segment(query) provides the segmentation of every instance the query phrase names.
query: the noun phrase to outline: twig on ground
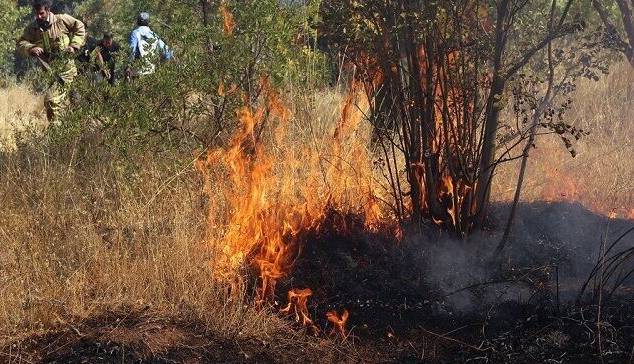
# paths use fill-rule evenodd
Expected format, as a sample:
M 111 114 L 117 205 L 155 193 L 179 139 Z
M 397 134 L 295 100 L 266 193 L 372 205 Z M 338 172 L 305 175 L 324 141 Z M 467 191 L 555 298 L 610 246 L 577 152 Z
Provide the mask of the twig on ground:
M 442 339 L 456 343 L 479 352 L 485 352 L 493 350 L 493 348 L 491 347 L 483 348 L 474 346 L 474 345 L 466 343 L 466 342 L 441 334 L 436 333 L 419 326 L 420 329 L 425 332 L 432 335 Z

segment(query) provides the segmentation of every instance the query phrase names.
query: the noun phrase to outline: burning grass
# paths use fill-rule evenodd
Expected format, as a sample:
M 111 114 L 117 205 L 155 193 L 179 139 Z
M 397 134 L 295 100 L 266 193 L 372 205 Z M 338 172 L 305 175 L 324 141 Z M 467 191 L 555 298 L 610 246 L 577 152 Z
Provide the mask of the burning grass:
M 345 96 L 332 91 L 278 95 L 270 88 L 261 106 L 240 111 L 238 132 L 222 148 L 190 154 L 134 155 L 123 161 L 102 148 L 99 136 L 90 135 L 63 150 L 51 150 L 42 143 L 22 146 L 15 152 L 0 155 L 0 240 L 4 248 L 0 254 L 0 344 L 4 358 L 39 360 L 54 358 L 60 360 L 84 356 L 98 343 L 98 353 L 138 360 L 183 360 L 199 354 L 198 360 L 253 361 L 303 360 L 307 361 L 404 360 L 463 361 L 478 355 L 501 360 L 515 360 L 519 351 L 531 349 L 550 358 L 565 351 L 594 355 L 598 352 L 591 342 L 598 332 L 607 335 L 598 340 L 622 359 L 631 312 L 615 310 L 602 317 L 592 313 L 596 331 L 587 315 L 564 307 L 553 324 L 551 312 L 540 311 L 538 305 L 500 304 L 502 285 L 474 285 L 468 306 L 486 307 L 486 312 L 464 313 L 446 296 L 485 277 L 477 250 L 484 250 L 499 237 L 493 232 L 484 232 L 471 242 L 485 242 L 476 249 L 451 240 L 434 228 L 407 231 L 402 241 L 382 200 L 390 200 L 370 149 L 371 132 L 355 104 L 355 94 Z M 526 191 L 518 231 L 531 241 L 515 253 L 533 259 L 533 273 L 494 270 L 500 280 L 531 280 L 532 292 L 552 306 L 552 265 L 541 270 L 534 243 L 551 256 L 559 249 L 549 230 L 564 229 L 565 221 L 582 224 L 559 235 L 570 241 L 591 233 L 607 218 L 557 200 L 575 200 L 606 216 L 616 207 L 617 217 L 624 217 L 633 202 L 632 134 L 632 124 L 626 122 L 632 99 L 632 70 L 624 66 L 616 78 L 582 86 L 572 117 L 593 133 L 578 145 L 579 155 L 572 160 L 555 139 L 543 139 L 533 155 Z M 510 163 L 500 171 L 494 193 L 503 201 L 512 195 L 514 165 Z M 297 321 L 320 339 L 309 338 L 290 328 L 289 321 Z M 61 342 L 67 343 L 54 353 L 40 351 Z M 575 212 L 585 219 L 556 221 Z M 623 218 L 610 222 L 615 229 L 627 223 Z M 531 204 L 545 198 L 553 201 L 547 204 Z M 21 351 L 8 350 L 17 342 Z M 614 129 L 603 128 L 608 119 Z
M 311 96 L 293 109 L 293 117 L 285 120 L 283 108 L 274 109 L 277 127 L 255 130 L 244 124 L 247 132 L 229 144 L 234 153 L 219 154 L 218 169 L 209 169 L 204 180 L 194 166 L 204 159 L 169 155 L 135 155 L 133 161 L 118 159 L 102 148 L 99 136 L 89 135 L 61 150 L 51 150 L 42 143 L 24 144 L 16 152 L 2 154 L 0 238 L 5 248 L 0 255 L 3 274 L 0 304 L 0 328 L 4 343 L 26 333 L 45 333 L 65 322 L 81 322 L 114 307 L 151 307 L 154 312 L 198 321 L 220 338 L 249 338 L 294 337 L 285 321 L 269 314 L 276 277 L 275 269 L 288 270 L 286 265 L 275 266 L 277 254 L 286 252 L 285 245 L 296 231 L 317 227 L 326 205 L 363 211 L 367 209 L 371 170 L 363 167 L 372 165 L 369 159 L 355 167 L 344 154 L 368 158 L 364 135 L 369 131 L 357 125 L 332 124 L 340 118 L 341 97 L 330 92 Z M 261 270 L 258 292 L 263 304 L 254 304 L 247 268 L 268 265 L 273 270 Z M 263 121 L 263 111 L 242 110 L 242 120 Z M 250 140 L 255 134 L 272 150 L 254 150 Z M 338 127 L 340 137 L 336 145 L 326 142 Z M 222 176 L 225 171 L 233 171 L 231 180 Z M 252 174 L 255 163 L 263 168 Z M 242 193 L 253 198 L 244 201 Z M 245 162 L 242 168 L 233 162 Z
M 337 122 L 318 129 L 311 119 L 304 120 L 307 124 L 298 124 L 293 112 L 286 107 L 275 91 L 265 86 L 265 102 L 254 110 L 244 107 L 237 114 L 242 126 L 231 140 L 227 149 L 212 150 L 196 161 L 196 168 L 204 175 L 206 192 L 210 202 L 206 243 L 222 253 L 212 264 L 213 277 L 229 283 L 234 291 L 244 285 L 242 270 L 251 264 L 258 272 L 259 278 L 256 301 L 261 306 L 275 302 L 277 282 L 287 276 L 294 268 L 295 262 L 301 257 L 304 244 L 301 237 L 304 233 L 330 227 L 325 214 L 330 210 L 363 214 L 366 229 L 372 229 L 378 225 L 383 215 L 378 205 L 370 151 L 368 129 L 361 127 L 361 115 L 356 94 L 349 95 L 344 102 Z M 297 320 L 317 331 L 307 313 L 306 304 L 312 293 L 309 287 L 293 287 L 288 292 L 287 313 L 293 313 Z M 228 176 L 232 184 L 213 189 L 223 175 Z M 265 122 L 272 124 L 269 135 L 262 135 Z M 309 143 L 295 143 L 298 137 Z M 219 209 L 219 205 L 228 207 L 228 211 Z

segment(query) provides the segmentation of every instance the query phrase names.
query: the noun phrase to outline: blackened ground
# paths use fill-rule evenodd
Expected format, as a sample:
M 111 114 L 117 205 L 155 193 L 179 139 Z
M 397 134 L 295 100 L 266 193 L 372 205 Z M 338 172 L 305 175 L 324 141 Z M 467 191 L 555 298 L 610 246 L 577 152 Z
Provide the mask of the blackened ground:
M 266 342 L 250 338 L 223 338 L 203 329 L 203 324 L 162 315 L 154 312 L 128 308 L 105 312 L 88 319 L 71 321 L 44 334 L 35 334 L 0 347 L 0 362 L 5 363 L 298 363 L 528 363 L 622 363 L 631 362 L 634 339 L 634 314 L 631 301 L 602 307 L 600 317 L 596 306 L 562 309 L 560 313 L 540 311 L 534 306 L 508 304 L 497 307 L 486 315 L 430 317 L 409 323 L 409 328 L 387 329 L 381 334 L 365 335 L 360 329 L 351 334 L 345 342 L 333 335 L 329 341 L 323 333 L 320 337 L 298 337 L 297 332 L 280 333 L 280 337 L 269 337 Z
M 286 303 L 286 293 L 293 288 L 311 288 L 315 294 L 309 299 L 309 312 L 321 330 L 318 337 L 296 335 L 303 330 L 283 332 L 265 342 L 252 338 L 219 336 L 204 329 L 204 324 L 136 309 L 109 311 L 85 320 L 76 320 L 48 332 L 14 341 L 0 348 L 0 362 L 91 363 L 354 363 L 358 362 L 379 363 L 616 363 L 634 362 L 634 303 L 631 290 L 624 289 L 610 300 L 588 300 L 578 304 L 563 297 L 578 291 L 578 279 L 585 276 L 596 260 L 595 249 L 605 218 L 591 213 L 577 205 L 544 203 L 525 207 L 518 216 L 518 227 L 507 255 L 502 260 L 480 259 L 477 255 L 488 256 L 498 239 L 499 232 L 479 232 L 469 241 L 454 241 L 430 227 L 416 237 L 397 242 L 391 230 L 367 231 L 362 217 L 331 212 L 319 231 L 306 232 L 302 237 L 303 245 L 291 275 L 277 286 L 277 309 Z M 348 336 L 345 341 L 332 332 L 332 326 L 326 319 L 326 311 L 349 309 Z M 617 236 L 632 223 L 627 221 L 610 221 L 610 228 Z M 617 249 L 626 249 L 634 243 L 629 238 Z
M 562 297 L 577 291 L 595 258 L 595 244 L 600 238 L 604 219 L 576 204 L 539 203 L 523 207 L 517 236 L 504 259 L 491 259 L 488 253 L 476 258 L 478 248 L 490 253 L 499 239 L 498 232 L 480 232 L 473 240 L 457 242 L 431 226 L 417 238 L 397 242 L 389 228 L 373 232 L 366 230 L 362 217 L 331 212 L 319 231 L 305 233 L 301 253 L 289 278 L 277 285 L 279 305 L 286 304 L 286 292 L 293 288 L 311 288 L 314 294 L 309 300 L 309 312 L 325 335 L 331 334 L 332 326 L 326 319 L 326 311 L 347 309 L 351 314 L 347 326 L 350 333 L 348 339 L 368 362 L 463 362 L 467 361 L 532 363 L 552 360 L 571 363 L 624 362 L 634 353 L 634 302 L 630 291 L 603 304 L 600 311 L 594 300 L 578 305 Z M 610 221 L 611 228 L 616 234 L 630 223 L 626 221 Z M 529 227 L 534 233 L 524 233 Z
M 395 329 L 407 320 L 402 320 L 403 313 L 416 316 L 422 314 L 428 316 L 428 303 L 432 293 L 430 287 L 426 285 L 414 260 L 408 256 L 409 250 L 401 248 L 392 231 L 388 229 L 381 229 L 377 232 L 367 231 L 362 217 L 330 211 L 325 221 L 318 231 L 309 232 L 302 236 L 303 246 L 300 256 L 296 261 L 291 276 L 278 285 L 277 291 L 280 296 L 280 301 L 285 302 L 284 292 L 294 288 L 311 288 L 314 294 L 308 301 L 316 322 L 323 327 L 327 325 L 326 311 L 348 309 L 352 314 L 349 324 L 371 333 L 389 326 Z M 381 314 L 369 317 L 360 314 L 376 312 Z

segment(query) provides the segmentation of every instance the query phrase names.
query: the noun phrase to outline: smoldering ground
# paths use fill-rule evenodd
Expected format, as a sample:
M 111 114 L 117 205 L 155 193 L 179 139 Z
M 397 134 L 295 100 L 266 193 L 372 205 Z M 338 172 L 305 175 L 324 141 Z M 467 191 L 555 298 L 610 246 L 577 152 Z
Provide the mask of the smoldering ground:
M 320 231 L 308 232 L 301 238 L 302 249 L 288 278 L 280 281 L 277 288 L 279 305 L 287 304 L 283 293 L 292 288 L 310 287 L 313 293 L 308 302 L 308 312 L 324 333 L 332 333 L 332 326 L 326 319 L 326 312 L 347 310 L 350 314 L 346 329 L 350 340 L 360 344 L 371 343 L 372 350 L 389 355 L 389 361 L 419 360 L 433 350 L 441 362 L 462 362 L 479 355 L 492 362 L 521 362 L 562 356 L 572 360 L 592 358 L 606 348 L 611 350 L 610 358 L 618 361 L 628 354 L 628 341 L 634 334 L 628 327 L 633 318 L 631 287 L 634 281 L 626 274 L 634 268 L 634 262 L 626 254 L 621 256 L 620 268 L 605 281 L 600 292 L 595 279 L 588 279 L 605 251 L 604 260 L 634 247 L 634 236 L 625 233 L 634 226 L 634 221 L 607 217 L 593 212 L 576 203 L 562 202 L 533 202 L 520 205 L 510 240 L 501 255 L 495 255 L 509 206 L 498 204 L 492 212 L 494 223 L 490 230 L 479 231 L 465 239 L 459 239 L 430 225 L 406 228 L 404 239 L 398 242 L 388 230 L 368 231 L 362 217 L 331 211 Z M 581 289 L 587 280 L 585 294 L 579 297 Z M 605 267 L 603 277 L 608 277 L 611 270 Z M 599 300 L 594 294 L 599 292 L 605 293 Z M 620 286 L 609 296 L 616 282 Z M 529 349 L 532 355 L 521 356 Z M 602 328 L 596 329 L 597 322 L 601 322 Z
M 496 256 L 495 251 L 503 233 L 498 226 L 504 224 L 509 205 L 497 204 L 492 212 L 497 225 L 488 230 L 481 230 L 464 239 L 459 239 L 433 226 L 409 227 L 402 241 L 396 241 L 390 233 L 365 231 L 362 217 L 340 215 L 327 221 L 332 228 L 303 236 L 303 246 L 289 277 L 280 282 L 277 292 L 285 292 L 292 287 L 311 287 L 314 293 L 309 302 L 314 317 L 325 325 L 325 311 L 345 308 L 351 310 L 351 325 L 380 327 L 409 326 L 419 318 L 430 316 L 486 314 L 504 305 L 526 305 L 553 312 L 561 307 L 592 302 L 598 287 L 597 278 L 603 277 L 602 292 L 613 292 L 602 297 L 631 300 L 634 278 L 626 274 L 634 269 L 632 254 L 621 254 L 617 269 L 595 269 L 604 251 L 604 260 L 634 248 L 634 234 L 624 234 L 634 226 L 634 221 L 606 217 L 588 210 L 578 203 L 560 202 L 534 202 L 520 205 L 510 239 L 503 252 Z M 587 281 L 584 294 L 579 294 Z M 280 305 L 285 297 L 279 295 Z M 590 279 L 593 269 L 596 274 Z
M 579 292 L 608 247 L 634 226 L 634 221 L 603 216 L 595 213 L 577 203 L 563 202 L 537 202 L 521 204 L 513 226 L 511 236 L 503 252 L 496 257 L 495 250 L 502 237 L 502 229 L 498 227 L 489 231 L 479 231 L 466 239 L 460 240 L 438 232 L 409 237 L 409 244 L 417 246 L 426 281 L 433 287 L 437 288 L 443 302 L 458 311 L 469 311 L 482 308 L 481 305 L 512 301 L 527 303 L 536 300 L 545 300 L 555 304 L 566 304 L 579 299 L 588 299 L 588 293 L 579 298 Z M 625 234 L 605 257 L 632 249 L 634 245 L 634 234 Z M 497 204 L 493 212 L 498 225 L 503 225 L 508 215 L 509 205 Z M 627 278 L 623 280 L 615 293 L 628 296 L 627 289 L 634 284 L 634 277 Z M 626 274 L 634 268 L 634 258 L 623 258 L 620 268 Z M 604 290 L 614 288 L 614 280 L 606 279 Z M 431 240 L 431 244 L 417 244 L 416 239 Z

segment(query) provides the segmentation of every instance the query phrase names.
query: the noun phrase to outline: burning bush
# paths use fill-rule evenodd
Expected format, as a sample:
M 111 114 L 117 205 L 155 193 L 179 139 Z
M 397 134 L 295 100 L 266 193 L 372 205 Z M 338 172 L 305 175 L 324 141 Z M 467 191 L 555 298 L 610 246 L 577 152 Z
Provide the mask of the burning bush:
M 369 103 L 369 119 L 374 124 L 390 175 L 396 214 L 405 218 L 410 206 L 414 220 L 425 217 L 463 237 L 485 221 L 494 171 L 501 162 L 526 157 L 539 127 L 560 135 L 570 150 L 571 140 L 580 136 L 562 117 L 568 103 L 557 100 L 556 96 L 566 96 L 574 87 L 575 80 L 580 77 L 596 78 L 606 70 L 606 61 L 599 56 L 601 44 L 590 39 L 598 34 L 583 34 L 583 22 L 568 20 L 572 0 L 559 7 L 555 1 L 545 16 L 528 5 L 506 0 L 493 5 L 467 0 L 456 3 L 407 1 L 325 1 L 322 6 L 323 28 L 334 48 L 355 66 L 354 78 L 363 84 Z M 509 87 L 528 72 L 549 85 L 547 89 L 523 94 L 522 108 L 527 116 L 511 134 L 510 143 L 504 140 L 500 118 L 509 98 Z M 527 33 L 517 30 L 523 21 L 534 22 L 544 31 Z M 401 156 L 404 161 L 408 190 L 401 186 L 399 168 Z M 574 39 L 581 45 L 566 48 L 567 41 L 556 43 L 558 39 Z M 512 156 L 516 146 L 526 144 L 520 156 Z M 539 62 L 534 60 L 538 54 L 549 61 Z M 517 189 L 521 188 L 522 174 Z

